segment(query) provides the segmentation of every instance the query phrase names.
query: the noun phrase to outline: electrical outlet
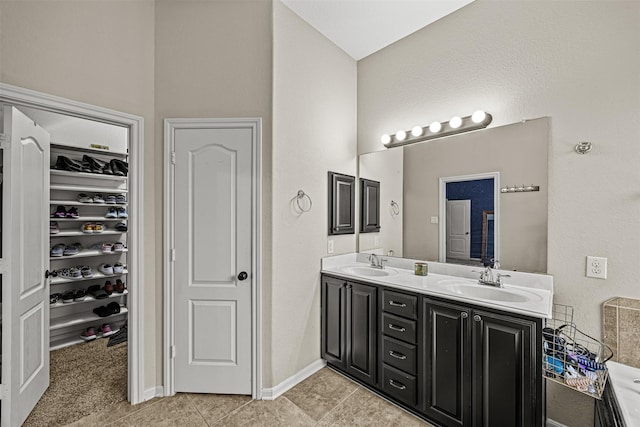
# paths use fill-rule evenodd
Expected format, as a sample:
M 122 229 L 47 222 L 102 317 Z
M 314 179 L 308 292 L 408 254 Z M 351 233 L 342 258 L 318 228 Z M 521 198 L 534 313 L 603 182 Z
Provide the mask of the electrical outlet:
M 603 257 L 587 256 L 586 269 L 586 276 L 594 278 L 605 279 L 607 278 L 607 258 Z
M 431 224 L 438 224 L 438 217 L 436 216 L 431 216 L 430 220 Z
M 376 247 L 380 245 L 380 239 L 379 235 L 375 235 L 377 236 L 374 236 L 374 246 L 376 246 Z
M 328 254 L 330 254 L 334 253 L 334 241 L 330 239 L 329 239 L 327 243 L 327 250 Z

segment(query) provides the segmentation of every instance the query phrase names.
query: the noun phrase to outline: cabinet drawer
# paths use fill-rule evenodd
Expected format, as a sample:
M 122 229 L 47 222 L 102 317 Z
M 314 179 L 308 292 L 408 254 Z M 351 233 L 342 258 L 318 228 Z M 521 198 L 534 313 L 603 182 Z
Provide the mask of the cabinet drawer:
M 405 317 L 412 319 L 417 319 L 417 303 L 418 299 L 417 296 L 405 294 L 385 289 L 382 290 L 382 307 L 383 311 L 396 314 Z
M 413 375 L 416 375 L 416 346 L 411 344 L 407 344 L 392 338 L 383 335 L 383 362 L 394 367 Z
M 390 396 L 410 406 L 415 406 L 417 401 L 416 394 L 416 379 L 414 376 L 407 374 L 387 365 L 383 365 L 382 384 L 383 391 Z
M 383 313 L 382 318 L 384 335 L 391 336 L 412 344 L 416 344 L 416 321 L 406 319 L 386 313 Z

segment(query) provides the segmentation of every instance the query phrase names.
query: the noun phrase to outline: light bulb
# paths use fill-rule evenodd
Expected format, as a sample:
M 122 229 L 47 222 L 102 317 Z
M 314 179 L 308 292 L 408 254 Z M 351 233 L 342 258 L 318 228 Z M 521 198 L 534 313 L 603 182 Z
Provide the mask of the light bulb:
M 422 135 L 423 133 L 423 128 L 419 126 L 416 126 L 412 128 L 411 133 L 414 137 L 418 137 Z
M 407 135 L 405 131 L 403 130 L 399 130 L 395 135 L 396 140 L 400 141 L 404 141 L 406 139 Z
M 486 113 L 480 109 L 472 114 L 472 119 L 473 123 L 480 123 L 484 121 L 486 117 Z
M 456 129 L 460 127 L 462 123 L 462 119 L 458 116 L 455 116 L 451 118 L 449 122 L 449 126 L 454 129 Z
M 391 136 L 387 134 L 383 134 L 380 139 L 382 144 L 387 144 L 391 142 Z
M 429 126 L 429 128 L 430 132 L 435 133 L 439 132 L 442 128 L 442 126 L 440 122 L 432 122 Z

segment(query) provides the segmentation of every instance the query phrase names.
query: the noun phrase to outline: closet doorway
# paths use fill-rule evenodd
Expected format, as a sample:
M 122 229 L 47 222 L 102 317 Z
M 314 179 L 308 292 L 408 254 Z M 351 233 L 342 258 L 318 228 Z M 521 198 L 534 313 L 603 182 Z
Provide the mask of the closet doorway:
M 95 322 L 100 326 L 100 315 L 93 309 L 98 300 L 79 285 L 102 282 L 100 290 L 113 292 L 103 297 L 106 305 L 112 298 L 113 317 L 107 319 L 119 327 L 126 323 L 128 333 L 123 340 L 127 342 L 127 399 L 133 404 L 143 402 L 142 301 L 143 258 L 142 235 L 142 192 L 143 163 L 142 158 L 143 118 L 0 83 L 0 105 L 14 108 L 38 117 L 32 123 L 43 122 L 55 117 L 94 123 L 99 127 L 109 127 L 125 135 L 127 146 L 124 151 L 87 139 L 84 146 L 69 144 L 61 136 L 64 132 L 50 123 L 42 128 L 52 134 L 52 145 L 44 155 L 52 160 L 45 167 L 52 178 L 50 188 L 46 188 L 46 207 L 40 211 L 38 224 L 25 224 L 25 230 L 44 230 L 47 245 L 45 249 L 48 270 L 34 262 L 25 264 L 29 274 L 41 275 L 44 284 L 41 290 L 46 297 L 35 306 L 43 307 L 44 315 L 36 316 L 32 326 L 19 329 L 4 321 L 15 314 L 9 304 L 2 311 L 2 374 L 0 378 L 2 394 L 2 426 L 21 425 L 42 392 L 35 392 L 28 402 L 18 395 L 37 376 L 49 385 L 48 358 L 32 363 L 9 363 L 11 351 L 15 353 L 28 338 L 34 341 L 29 348 L 21 348 L 25 354 L 35 346 L 44 351 L 77 343 L 91 338 L 90 334 L 81 337 L 73 330 Z M 61 245 L 62 257 L 83 264 L 83 269 L 61 265 L 56 257 L 54 235 L 62 240 L 78 239 L 79 245 Z M 57 293 L 54 288 L 79 287 L 83 292 L 74 291 L 72 300 L 61 302 L 47 302 L 46 298 Z M 18 292 L 4 280 L 1 300 L 9 303 L 12 298 L 25 299 L 31 292 Z M 118 255 L 98 246 L 98 240 L 108 240 L 108 236 L 120 242 Z M 65 200 L 65 216 L 57 218 L 55 229 L 50 215 L 59 209 L 50 204 Z M 76 171 L 73 161 L 86 160 L 85 155 L 94 160 L 93 169 Z M 11 207 L 3 203 L 2 227 L 12 227 Z M 80 200 L 82 193 L 91 193 L 88 197 L 113 196 L 116 203 L 97 201 Z M 3 278 L 17 272 L 1 258 L 0 265 Z M 6 168 L 8 159 L 6 142 L 10 137 L 2 138 L 3 162 Z M 2 236 L 3 256 L 15 248 Z M 55 164 L 60 157 L 72 159 L 69 165 Z M 95 333 L 107 337 L 111 335 L 106 328 Z M 88 235 L 99 225 L 100 236 Z M 122 276 L 122 287 L 117 288 L 114 281 Z M 55 304 L 60 315 L 49 316 Z M 112 219 L 109 208 L 122 215 Z M 107 284 L 104 279 L 113 279 L 112 290 Z M 31 214 L 23 220 L 36 222 Z M 69 299 L 68 291 L 58 297 Z M 82 313 L 83 307 L 88 309 L 89 317 Z M 104 163 L 112 163 L 113 168 L 106 168 Z M 97 164 L 105 168 L 98 171 Z

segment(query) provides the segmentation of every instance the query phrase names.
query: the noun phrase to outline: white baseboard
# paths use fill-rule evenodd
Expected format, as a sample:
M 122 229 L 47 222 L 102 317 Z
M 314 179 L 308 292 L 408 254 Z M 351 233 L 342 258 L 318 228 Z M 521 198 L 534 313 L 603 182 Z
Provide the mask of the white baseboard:
M 546 425 L 546 427 L 567 427 L 567 426 L 551 419 L 547 418 Z
M 263 388 L 262 393 L 262 400 L 274 400 L 281 395 L 321 369 L 326 366 L 326 361 L 322 359 L 318 359 L 295 374 L 286 379 L 279 384 L 272 388 Z
M 156 397 L 163 397 L 164 395 L 164 391 L 163 386 L 155 386 L 157 387 L 152 387 L 144 391 L 143 399 L 145 399 L 142 401 L 147 401 L 152 399 Z

